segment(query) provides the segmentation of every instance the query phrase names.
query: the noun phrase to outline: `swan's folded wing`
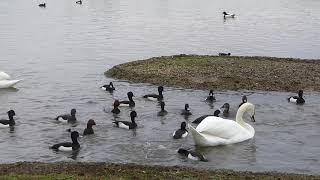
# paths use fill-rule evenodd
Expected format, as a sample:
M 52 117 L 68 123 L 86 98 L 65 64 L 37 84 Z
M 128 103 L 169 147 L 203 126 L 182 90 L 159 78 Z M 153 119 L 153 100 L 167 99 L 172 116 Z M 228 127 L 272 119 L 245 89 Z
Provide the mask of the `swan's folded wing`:
M 240 133 L 243 133 L 244 128 L 241 126 L 236 122 L 232 120 L 225 119 L 218 117 L 212 116 L 210 116 L 206 118 L 197 126 L 196 130 L 200 133 L 204 135 L 208 135 L 215 136 L 221 138 L 228 139 L 232 138 L 236 136 Z

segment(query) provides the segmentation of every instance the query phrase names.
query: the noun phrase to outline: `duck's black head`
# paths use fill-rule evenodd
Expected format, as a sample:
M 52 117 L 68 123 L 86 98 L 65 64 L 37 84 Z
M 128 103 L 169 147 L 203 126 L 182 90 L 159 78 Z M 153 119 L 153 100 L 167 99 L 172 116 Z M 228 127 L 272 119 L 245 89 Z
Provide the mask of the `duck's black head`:
M 136 111 L 132 111 L 130 114 L 130 117 L 133 118 L 137 117 L 137 115 Z
M 227 53 L 228 56 L 232 55 L 230 54 L 232 53 Z
M 181 148 L 179 148 L 178 151 L 178 153 L 183 155 L 188 156 L 189 152 L 188 150 Z
M 162 112 L 163 111 L 165 106 L 165 102 L 162 101 L 160 104 L 161 108 Z
M 219 117 L 220 112 L 221 114 L 220 110 L 216 110 L 215 112 L 214 110 L 214 116 Z
M 209 92 L 209 96 L 213 95 L 213 90 L 210 90 Z
M 7 113 L 9 117 L 12 117 L 16 115 L 14 110 L 9 110 Z
M 120 106 L 120 104 L 119 100 L 115 100 L 113 104 L 114 108 L 116 108 Z
M 247 102 L 247 96 L 244 95 L 242 98 L 242 102 L 245 103 Z
M 113 87 L 113 83 L 111 82 L 110 81 L 109 86 Z
M 298 93 L 298 95 L 301 99 L 303 96 L 303 90 L 299 90 Z
M 71 109 L 71 116 L 75 116 L 76 112 L 76 109 Z
M 127 93 L 127 95 L 129 98 L 132 97 L 130 98 L 134 97 L 133 93 L 131 91 Z
M 79 133 L 77 131 L 73 131 L 72 133 L 71 131 L 71 138 L 74 142 L 75 139 L 76 141 L 79 136 Z
M 163 86 L 159 86 L 158 89 L 159 94 L 161 91 L 162 93 L 164 89 Z
M 230 104 L 229 103 L 225 103 L 221 108 L 229 109 L 230 108 Z
M 226 13 L 225 11 L 221 13 L 224 15 L 228 15 L 228 13 Z
M 87 127 L 93 127 L 91 126 L 96 125 L 95 121 L 92 119 L 90 119 L 87 123 Z
M 181 125 L 181 129 L 184 130 L 186 129 L 186 122 L 182 122 Z
M 188 111 L 189 109 L 189 104 L 185 104 L 185 110 Z

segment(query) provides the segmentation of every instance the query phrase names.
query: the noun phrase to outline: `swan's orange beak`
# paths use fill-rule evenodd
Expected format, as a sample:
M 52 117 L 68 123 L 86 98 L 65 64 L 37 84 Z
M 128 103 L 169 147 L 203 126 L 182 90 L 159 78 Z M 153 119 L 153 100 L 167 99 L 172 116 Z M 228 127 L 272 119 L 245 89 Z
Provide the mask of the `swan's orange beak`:
M 252 116 L 251 117 L 252 122 L 255 122 L 255 118 L 254 115 Z

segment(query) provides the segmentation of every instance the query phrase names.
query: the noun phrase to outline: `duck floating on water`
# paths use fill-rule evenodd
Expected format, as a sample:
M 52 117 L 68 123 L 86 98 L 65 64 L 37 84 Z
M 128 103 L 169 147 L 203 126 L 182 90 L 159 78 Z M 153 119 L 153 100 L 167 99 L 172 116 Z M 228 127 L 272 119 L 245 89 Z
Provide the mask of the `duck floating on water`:
M 112 92 L 116 89 L 115 88 L 112 82 L 110 82 L 109 85 L 104 85 L 100 87 L 102 90 Z
M 14 116 L 16 115 L 14 110 L 10 110 L 7 112 L 9 120 L 5 119 L 1 119 L 0 122 L 0 127 L 5 127 L 3 128 L 7 127 L 11 127 L 15 125 L 15 122 L 13 116 Z
M 209 93 L 209 95 L 206 99 L 207 102 L 215 102 L 216 100 L 215 96 L 214 95 L 213 90 L 210 90 Z
M 119 100 L 119 105 L 122 106 L 134 107 L 135 105 L 135 103 L 133 99 L 134 95 L 131 91 L 127 93 L 128 100 L 120 101 Z
M 78 139 L 79 135 L 80 134 L 76 131 L 72 131 L 74 132 L 71 132 L 71 136 L 72 142 L 67 142 L 56 144 L 50 147 L 52 149 L 58 151 L 74 151 L 79 149 L 80 147 L 80 145 L 77 139 Z
M 62 122 L 65 122 L 72 123 L 76 122 L 76 115 L 75 117 L 76 113 L 76 109 L 71 109 L 70 114 L 66 114 L 60 115 L 55 118 L 55 120 Z
M 162 101 L 163 99 L 163 90 L 164 90 L 163 86 L 159 86 L 158 89 L 158 94 L 148 94 L 143 96 L 143 98 L 146 98 L 153 101 Z
M 165 102 L 162 101 L 160 104 L 161 109 L 158 113 L 157 115 L 160 116 L 164 116 L 168 114 L 168 113 L 165 109 Z
M 190 151 L 182 148 L 180 148 L 177 152 L 182 155 L 188 158 L 189 159 L 199 161 L 207 162 L 208 160 L 201 154 L 194 151 Z
M 224 117 L 229 117 L 230 105 L 229 103 L 225 103 L 221 108 L 223 109 L 223 113 L 222 113 Z
M 295 104 L 300 104 L 300 105 L 305 103 L 305 101 L 303 97 L 303 90 L 299 90 L 298 92 L 298 96 L 292 96 L 288 98 L 288 102 L 297 103 Z
M 87 127 L 84 131 L 83 133 L 84 137 L 85 135 L 89 135 L 94 134 L 94 131 L 92 127 L 94 125 L 96 125 L 95 121 L 92 119 L 90 119 L 87 123 Z
M 225 19 L 228 18 L 234 18 L 235 16 L 235 14 L 230 14 L 224 11 L 223 13 L 222 13 Z
M 76 1 L 77 4 L 82 4 L 82 0 L 78 0 L 80 1 Z
M 254 117 L 255 113 L 255 106 L 250 103 L 245 103 L 238 109 L 236 117 L 236 121 L 222 118 L 218 117 L 210 116 L 206 118 L 195 128 L 188 124 L 189 130 L 193 137 L 195 144 L 199 146 L 210 146 L 225 145 L 229 144 L 238 143 L 250 139 L 254 137 L 255 132 L 254 128 L 243 120 L 243 116 L 245 112 L 249 114 L 253 123 L 255 121 Z
M 213 115 L 205 115 L 201 116 L 193 121 L 192 123 L 197 124 L 201 123 L 204 119 L 210 116 L 220 117 L 219 116 L 219 114 L 222 112 L 219 110 L 215 110 Z
M 113 104 L 113 108 L 114 107 L 112 111 L 111 112 L 115 114 L 119 114 L 121 112 L 119 108 L 120 102 L 119 104 L 119 100 L 115 100 Z
M 136 111 L 132 111 L 130 114 L 131 120 L 131 122 L 127 121 L 116 121 L 112 122 L 114 123 L 116 127 L 120 128 L 129 129 L 136 129 L 137 127 L 137 123 L 136 125 L 135 119 L 137 116 L 137 115 Z
M 181 125 L 180 129 L 176 130 L 173 134 L 173 139 L 178 139 L 187 137 L 188 133 L 188 131 L 186 129 L 186 122 L 182 122 Z
M 46 7 L 46 3 L 42 3 L 37 6 L 41 7 Z
M 191 113 L 189 108 L 189 104 L 185 104 L 185 106 L 181 113 L 181 115 L 188 116 L 189 116 L 193 114 Z

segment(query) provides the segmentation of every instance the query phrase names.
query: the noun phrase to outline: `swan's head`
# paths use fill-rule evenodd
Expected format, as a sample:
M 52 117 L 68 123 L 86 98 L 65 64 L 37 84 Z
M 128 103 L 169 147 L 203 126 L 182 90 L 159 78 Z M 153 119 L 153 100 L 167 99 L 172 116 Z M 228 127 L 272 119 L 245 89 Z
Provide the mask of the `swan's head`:
M 255 114 L 255 106 L 251 103 L 247 102 L 247 103 L 242 104 L 238 110 L 239 111 L 243 113 L 246 112 L 248 113 L 250 117 L 252 122 L 255 122 L 255 116 L 254 118 Z

